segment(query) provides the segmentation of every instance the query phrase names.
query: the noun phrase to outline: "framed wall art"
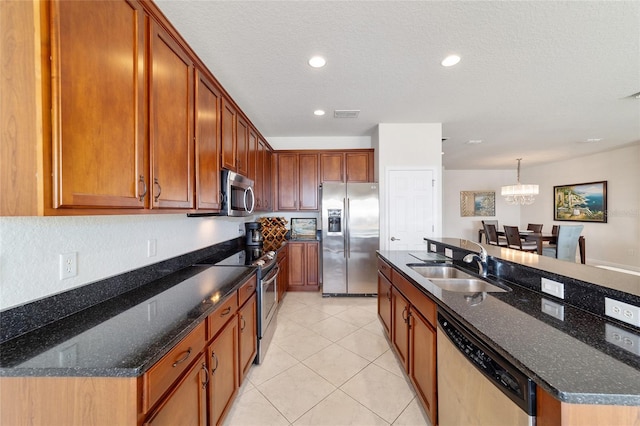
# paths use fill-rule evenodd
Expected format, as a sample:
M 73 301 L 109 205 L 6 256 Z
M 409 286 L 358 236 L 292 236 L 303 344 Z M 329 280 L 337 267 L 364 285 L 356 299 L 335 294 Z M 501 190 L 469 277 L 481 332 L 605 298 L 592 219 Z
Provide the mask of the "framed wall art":
M 462 217 L 475 216 L 495 216 L 495 191 L 460 191 L 460 209 Z
M 594 222 L 607 223 L 607 181 L 554 186 L 554 220 L 559 221 Z

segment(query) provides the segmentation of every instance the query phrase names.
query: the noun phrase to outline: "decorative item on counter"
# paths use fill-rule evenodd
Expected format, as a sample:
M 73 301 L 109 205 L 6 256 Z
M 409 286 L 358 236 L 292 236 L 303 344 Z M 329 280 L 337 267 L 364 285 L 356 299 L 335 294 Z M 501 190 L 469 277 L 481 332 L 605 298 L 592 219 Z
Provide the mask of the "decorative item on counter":
M 291 239 L 316 239 L 317 227 L 317 220 L 314 218 L 291 218 Z
M 256 220 L 262 224 L 263 248 L 265 250 L 277 250 L 282 244 L 285 241 L 288 230 L 285 225 L 289 222 L 285 218 L 279 217 L 263 217 Z

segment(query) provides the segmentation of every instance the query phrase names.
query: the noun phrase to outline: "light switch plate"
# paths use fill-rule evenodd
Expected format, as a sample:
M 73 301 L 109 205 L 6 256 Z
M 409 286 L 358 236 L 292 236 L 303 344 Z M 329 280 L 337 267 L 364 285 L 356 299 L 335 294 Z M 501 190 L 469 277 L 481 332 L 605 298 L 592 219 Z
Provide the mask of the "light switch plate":
M 559 282 L 554 281 L 546 278 L 542 278 L 541 283 L 541 291 L 548 294 L 559 298 L 564 300 L 564 284 Z

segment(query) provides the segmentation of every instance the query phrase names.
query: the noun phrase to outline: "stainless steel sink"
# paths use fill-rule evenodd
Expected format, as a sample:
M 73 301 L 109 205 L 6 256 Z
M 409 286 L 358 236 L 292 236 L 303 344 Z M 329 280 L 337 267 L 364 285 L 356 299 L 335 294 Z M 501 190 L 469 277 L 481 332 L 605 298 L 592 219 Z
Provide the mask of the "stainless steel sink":
M 506 292 L 511 290 L 505 289 L 481 279 L 475 277 L 463 271 L 452 266 L 444 266 L 442 265 L 434 266 L 414 265 L 408 264 L 409 267 L 431 281 L 431 282 L 444 290 L 455 292 L 473 293 L 484 292 Z
M 467 279 L 474 278 L 473 276 L 458 269 L 454 267 L 450 266 L 432 266 L 412 265 L 408 266 L 421 275 L 429 279 L 442 279 L 463 278 Z

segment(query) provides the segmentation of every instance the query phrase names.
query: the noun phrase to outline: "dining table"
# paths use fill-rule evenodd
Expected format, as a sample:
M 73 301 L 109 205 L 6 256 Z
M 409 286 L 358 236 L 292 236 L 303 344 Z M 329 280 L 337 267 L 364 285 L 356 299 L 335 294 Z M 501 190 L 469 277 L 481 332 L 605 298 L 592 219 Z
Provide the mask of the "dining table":
M 540 232 L 542 233 L 536 233 L 529 230 L 519 230 L 520 237 L 526 241 L 532 241 L 536 243 L 537 249 L 537 254 L 542 255 L 543 251 L 544 242 L 548 242 L 550 244 L 557 244 L 557 234 Z M 585 265 L 586 259 L 586 242 L 584 237 L 580 235 L 578 243 L 581 263 Z M 482 238 L 484 234 L 484 229 L 480 228 L 478 232 L 478 242 L 482 242 Z M 505 236 L 504 230 L 496 230 L 497 236 Z

